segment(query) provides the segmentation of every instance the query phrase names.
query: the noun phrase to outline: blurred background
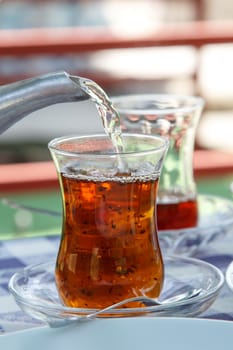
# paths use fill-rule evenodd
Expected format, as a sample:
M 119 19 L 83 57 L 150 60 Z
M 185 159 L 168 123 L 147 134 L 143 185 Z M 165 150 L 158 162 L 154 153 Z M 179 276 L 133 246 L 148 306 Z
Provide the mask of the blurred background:
M 111 96 L 132 93 L 164 93 L 194 95 L 200 95 L 205 99 L 206 105 L 197 130 L 194 159 L 194 168 L 199 193 L 207 193 L 232 198 L 230 187 L 233 177 L 233 26 L 233 0 L 49 0 L 0 0 L 0 86 L 9 83 L 43 74 L 64 70 L 71 74 L 89 78 L 97 82 Z M 55 137 L 67 134 L 102 131 L 102 126 L 94 106 L 89 102 L 55 105 L 36 112 L 25 118 L 1 135 L 0 140 L 0 207 L 1 215 L 0 238 L 34 234 L 60 233 L 61 217 L 36 213 L 22 207 L 17 208 L 17 203 L 61 212 L 61 199 L 56 175 L 47 146 L 48 141 Z
M 206 106 L 198 128 L 196 147 L 207 149 L 233 150 L 233 40 L 233 2 L 229 0 L 71 0 L 16 0 L 1 0 L 0 5 L 0 81 L 1 85 L 45 73 L 64 70 L 71 74 L 87 77 L 94 80 L 103 87 L 110 96 L 129 93 L 164 93 L 201 95 L 206 100 Z M 49 160 L 50 156 L 47 149 L 47 141 L 54 137 L 75 132 L 79 133 L 101 127 L 93 106 L 88 103 L 53 106 L 42 110 L 23 120 L 2 135 L 0 139 L 1 150 L 0 164 Z M 129 45 L 125 44 L 128 39 Z

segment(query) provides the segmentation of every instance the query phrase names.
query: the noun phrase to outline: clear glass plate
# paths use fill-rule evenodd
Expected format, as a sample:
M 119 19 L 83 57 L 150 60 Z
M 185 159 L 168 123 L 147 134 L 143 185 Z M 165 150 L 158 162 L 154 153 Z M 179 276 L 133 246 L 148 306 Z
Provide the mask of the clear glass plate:
M 101 315 L 102 317 L 157 316 L 195 316 L 205 311 L 215 300 L 224 282 L 224 277 L 221 271 L 213 265 L 197 259 L 174 256 L 164 258 L 165 268 L 165 283 L 160 298 L 162 300 L 167 297 L 170 297 L 185 291 L 191 291 L 195 289 L 201 289 L 201 293 L 190 299 L 184 299 L 178 302 L 173 302 L 159 306 L 148 306 L 139 308 L 127 308 L 115 309 Z M 48 323 L 71 320 L 78 316 L 87 314 L 94 311 L 93 309 L 84 309 L 67 307 L 62 304 L 59 298 L 55 283 L 54 276 L 55 262 L 52 261 L 38 265 L 30 266 L 12 276 L 9 282 L 9 289 L 16 301 L 23 311 L 35 318 Z
M 233 291 L 233 260 L 228 267 L 226 271 L 226 281 L 230 289 Z
M 185 229 L 160 231 L 159 236 L 160 244 L 163 252 L 170 255 L 175 254 L 185 256 L 192 256 L 208 244 L 215 241 L 233 231 L 233 201 L 224 198 L 208 195 L 198 195 L 199 222 L 197 227 Z

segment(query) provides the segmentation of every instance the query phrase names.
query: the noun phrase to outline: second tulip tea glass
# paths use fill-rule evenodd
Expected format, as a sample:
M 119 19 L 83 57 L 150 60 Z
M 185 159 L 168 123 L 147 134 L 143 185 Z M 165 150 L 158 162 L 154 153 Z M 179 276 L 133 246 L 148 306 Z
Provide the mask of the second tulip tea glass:
M 171 95 L 141 95 L 132 95 L 120 96 L 112 99 L 114 105 L 120 116 L 123 131 L 154 135 L 161 135 L 168 138 L 170 142 L 169 150 L 165 160 L 160 180 L 158 197 L 157 218 L 159 231 L 183 229 L 196 227 L 198 223 L 198 208 L 196 187 L 193 175 L 193 151 L 195 138 L 196 128 L 205 102 L 199 97 Z
M 159 178 L 163 162 L 168 146 L 168 141 L 160 136 L 129 134 L 123 135 L 124 147 L 124 152 L 116 152 L 107 135 L 98 135 L 61 138 L 53 140 L 48 144 L 58 173 L 62 195 L 63 205 L 63 222 L 62 235 L 55 270 L 55 276 L 58 292 L 65 305 L 73 307 L 90 308 L 102 308 L 127 298 L 142 295 L 154 298 L 160 295 L 164 277 L 164 268 L 158 238 L 156 222 L 156 200 Z

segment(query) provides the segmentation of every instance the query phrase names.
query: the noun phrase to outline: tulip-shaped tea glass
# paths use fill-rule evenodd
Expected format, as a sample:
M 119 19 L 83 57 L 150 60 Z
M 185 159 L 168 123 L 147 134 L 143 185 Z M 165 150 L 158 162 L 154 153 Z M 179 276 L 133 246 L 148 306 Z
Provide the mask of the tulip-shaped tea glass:
M 196 128 L 203 108 L 204 102 L 201 98 L 189 96 L 163 95 L 128 95 L 116 97 L 112 100 L 114 105 L 120 116 L 123 132 L 134 132 L 153 135 L 157 134 L 168 138 L 170 142 L 169 150 L 165 160 L 160 180 L 158 195 L 158 230 L 172 230 L 195 227 L 198 222 L 198 210 L 196 186 L 193 175 L 193 153 Z
M 168 140 L 159 136 L 127 134 L 123 136 L 124 151 L 116 152 L 109 137 L 105 135 L 98 135 L 74 137 L 65 137 L 53 140 L 48 145 L 56 166 L 59 178 L 63 203 L 63 222 L 62 235 L 56 263 L 55 276 L 58 292 L 65 305 L 73 307 L 88 308 L 101 308 L 133 296 L 143 295 L 154 298 L 159 295 L 162 287 L 164 272 L 163 261 L 159 245 L 156 224 L 156 200 L 158 184 L 161 169 L 168 146 Z

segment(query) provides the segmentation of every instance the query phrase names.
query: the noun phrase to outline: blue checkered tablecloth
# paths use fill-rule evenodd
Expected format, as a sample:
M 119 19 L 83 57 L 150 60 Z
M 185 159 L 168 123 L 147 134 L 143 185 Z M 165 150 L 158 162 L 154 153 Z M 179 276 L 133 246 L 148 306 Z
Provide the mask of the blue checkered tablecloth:
M 59 236 L 46 236 L 42 237 L 24 238 L 19 239 L 5 240 L 0 241 L 0 334 L 33 327 L 43 326 L 43 324 L 22 312 L 15 302 L 13 297 L 9 294 L 8 287 L 8 281 L 13 274 L 18 271 L 29 265 L 45 262 L 56 257 L 59 244 Z M 227 267 L 233 259 L 233 232 L 232 236 L 222 239 L 218 239 L 217 241 L 198 252 L 195 257 L 202 259 L 215 265 L 221 269 L 225 273 Z M 206 318 L 219 319 L 233 321 L 233 294 L 225 282 L 225 284 L 217 299 L 209 309 L 198 317 Z

